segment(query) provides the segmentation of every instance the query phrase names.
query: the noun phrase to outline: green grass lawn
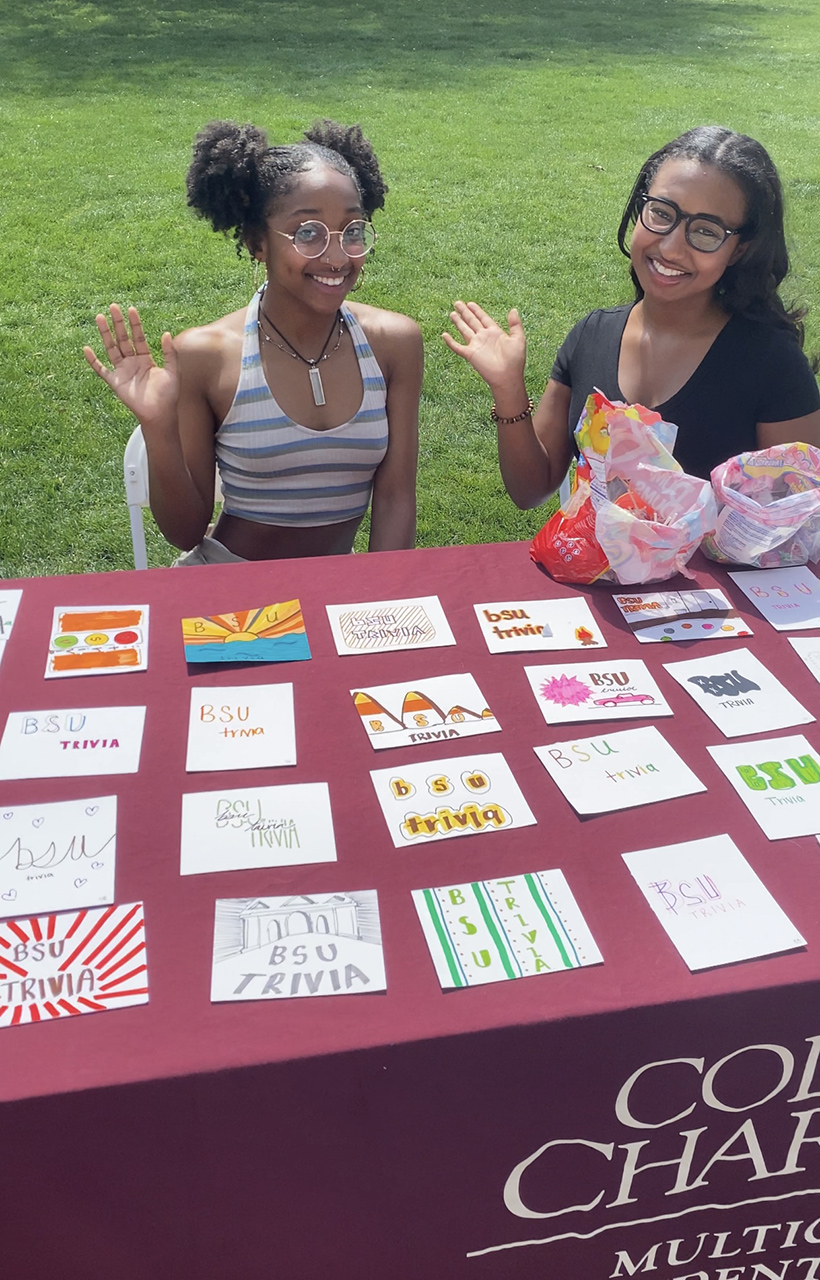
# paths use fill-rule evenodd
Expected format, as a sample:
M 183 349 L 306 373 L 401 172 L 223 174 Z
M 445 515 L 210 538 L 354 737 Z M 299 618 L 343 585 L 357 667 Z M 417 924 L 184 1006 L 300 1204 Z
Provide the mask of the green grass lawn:
M 374 143 L 391 189 L 360 299 L 409 313 L 422 324 L 427 349 L 419 487 L 419 543 L 426 545 L 525 538 L 539 528 L 544 512 L 519 513 L 506 496 L 498 476 L 487 392 L 439 340 L 453 297 L 474 298 L 498 315 L 518 305 L 530 337 L 528 383 L 537 396 L 562 336 L 586 310 L 629 298 L 627 268 L 614 243 L 620 212 L 639 165 L 654 148 L 696 123 L 718 122 L 758 137 L 772 151 L 784 181 L 794 270 L 786 294 L 809 304 L 808 347 L 820 348 L 820 128 L 816 90 L 820 6 L 809 0 L 505 0 L 368 0 L 364 3 L 177 0 L 173 7 L 136 0 L 32 0 L 14 7 L 7 1 L 0 16 L 0 95 L 2 163 L 0 329 L 0 575 L 11 576 L 126 568 L 133 564 L 122 480 L 122 451 L 133 422 L 81 358 L 98 310 L 113 300 L 138 305 L 150 337 L 206 321 L 244 304 L 252 288 L 250 265 L 185 209 L 184 181 L 193 135 L 210 118 L 250 120 L 267 128 L 272 141 L 292 141 L 318 115 L 361 124 Z M 168 564 L 174 555 L 148 521 L 150 564 Z

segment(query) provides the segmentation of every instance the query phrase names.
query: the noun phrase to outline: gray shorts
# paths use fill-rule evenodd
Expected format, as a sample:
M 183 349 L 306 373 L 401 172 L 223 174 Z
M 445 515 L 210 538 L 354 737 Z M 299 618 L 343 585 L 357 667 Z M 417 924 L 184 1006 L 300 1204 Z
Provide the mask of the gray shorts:
M 175 561 L 173 567 L 183 567 L 246 562 L 245 558 L 238 556 L 231 552 L 219 541 L 206 535 L 199 544 L 189 551 L 180 555 Z

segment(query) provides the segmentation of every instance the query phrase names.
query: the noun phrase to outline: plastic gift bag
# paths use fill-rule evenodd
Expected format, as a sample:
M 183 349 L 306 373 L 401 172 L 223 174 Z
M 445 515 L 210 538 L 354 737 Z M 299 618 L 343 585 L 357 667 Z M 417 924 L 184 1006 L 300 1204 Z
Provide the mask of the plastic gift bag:
M 557 581 L 587 583 L 606 581 L 629 585 L 665 580 L 680 572 L 691 578 L 685 566 L 705 535 L 715 527 L 716 507 L 710 483 L 684 473 L 671 454 L 678 428 L 662 420 L 659 414 L 640 406 L 611 402 L 597 390 L 589 398 L 574 434 L 580 454 L 571 495 L 567 505 L 554 514 L 531 543 L 531 558 L 544 566 Z
M 745 453 L 731 459 L 712 470 L 712 482 L 718 505 L 717 529 L 704 542 L 704 552 L 720 562 L 746 564 L 762 568 L 802 565 L 820 558 L 820 450 L 807 444 L 793 443 Z

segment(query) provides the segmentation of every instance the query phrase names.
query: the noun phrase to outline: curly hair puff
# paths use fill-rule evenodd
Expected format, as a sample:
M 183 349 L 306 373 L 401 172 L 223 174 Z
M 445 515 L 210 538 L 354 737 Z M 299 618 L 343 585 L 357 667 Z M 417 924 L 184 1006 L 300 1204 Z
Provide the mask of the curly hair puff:
M 212 122 L 197 134 L 186 184 L 188 205 L 201 217 L 207 220 L 216 232 L 231 233 L 240 256 L 243 244 L 252 248 L 264 230 L 265 222 L 276 202 L 293 188 L 295 176 L 319 163 L 351 177 L 359 193 L 365 215 L 369 219 L 377 209 L 383 208 L 387 190 L 374 151 L 358 125 L 347 127 L 330 120 L 316 121 L 304 135 L 305 141 L 289 145 L 269 147 L 265 132 L 250 124 L 240 125 L 226 121 Z

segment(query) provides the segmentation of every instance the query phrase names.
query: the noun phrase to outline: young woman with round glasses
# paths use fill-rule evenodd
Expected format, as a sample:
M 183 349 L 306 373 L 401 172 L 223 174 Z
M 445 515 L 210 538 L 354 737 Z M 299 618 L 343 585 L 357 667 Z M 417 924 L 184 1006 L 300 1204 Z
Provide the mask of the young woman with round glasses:
M 162 338 L 163 367 L 151 358 L 137 311 L 130 308 L 127 321 L 117 305 L 96 320 L 111 367 L 85 347 L 88 363 L 141 422 L 147 450 L 152 513 L 166 539 L 187 553 L 176 563 L 199 564 L 349 552 L 371 498 L 370 550 L 409 548 L 414 544 L 418 412 L 423 360 L 420 330 L 409 317 L 345 299 L 357 285 L 377 237 L 370 217 L 383 206 L 386 189 L 375 155 L 360 130 L 325 121 L 315 125 L 298 144 L 269 147 L 263 131 L 222 121 L 207 126 L 197 137 L 187 181 L 188 204 L 216 230 L 228 233 L 266 268 L 266 281 L 247 307 L 204 326 Z M 215 467 L 219 470 L 225 505 L 211 536 L 205 536 L 213 511 Z
M 443 334 L 447 346 L 470 362 L 492 389 L 501 472 L 509 494 L 522 509 L 540 504 L 561 484 L 573 455 L 573 432 L 587 397 L 596 387 L 610 398 L 652 407 L 679 428 L 674 454 L 686 472 L 706 478 L 717 464 L 742 451 L 798 440 L 820 446 L 820 393 L 802 347 L 802 312 L 785 307 L 777 291 L 788 270 L 780 181 L 766 150 L 755 140 L 714 125 L 691 130 L 654 153 L 643 165 L 627 203 L 617 236 L 620 249 L 629 258 L 636 299 L 629 305 L 593 311 L 577 324 L 561 347 L 537 410 L 528 398 L 524 383 L 526 341 L 517 311 L 509 312 L 507 333 L 475 303 L 456 302 L 451 318 L 464 343 Z

